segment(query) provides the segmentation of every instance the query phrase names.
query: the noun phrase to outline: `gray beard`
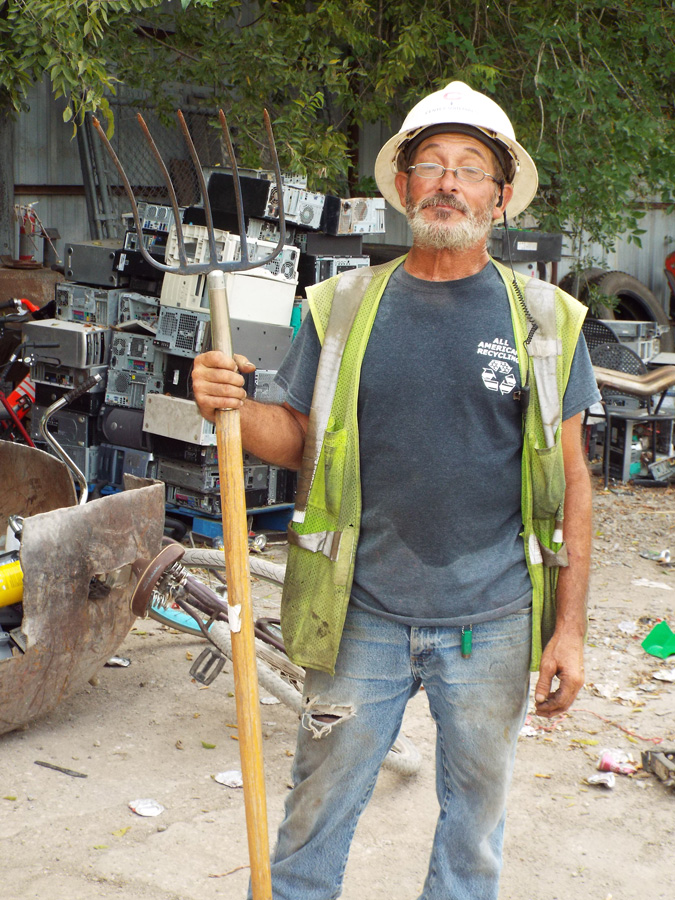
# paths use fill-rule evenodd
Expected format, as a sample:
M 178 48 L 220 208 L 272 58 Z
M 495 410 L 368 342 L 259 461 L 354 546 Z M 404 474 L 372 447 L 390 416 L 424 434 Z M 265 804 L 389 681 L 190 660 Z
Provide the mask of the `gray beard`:
M 412 232 L 415 245 L 423 249 L 464 251 L 478 248 L 484 245 L 492 228 L 492 203 L 476 213 L 452 195 L 443 195 L 422 201 L 415 206 L 408 193 L 406 200 L 406 211 L 408 222 Z M 464 213 L 464 218 L 453 224 L 449 223 L 450 215 L 443 211 L 437 211 L 435 220 L 427 221 L 422 214 L 422 210 L 428 207 L 434 207 L 442 202 Z

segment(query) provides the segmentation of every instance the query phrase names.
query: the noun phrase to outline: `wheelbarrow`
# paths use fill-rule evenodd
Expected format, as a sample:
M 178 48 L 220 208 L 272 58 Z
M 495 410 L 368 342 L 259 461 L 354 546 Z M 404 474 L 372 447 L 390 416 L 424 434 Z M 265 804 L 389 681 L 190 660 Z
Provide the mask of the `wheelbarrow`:
M 4 630 L 12 634 L 13 655 L 0 659 L 0 734 L 20 728 L 53 710 L 60 702 L 85 686 L 123 642 L 136 618 L 130 606 L 137 579 L 131 567 L 138 557 L 154 557 L 161 548 L 164 520 L 164 490 L 161 484 L 130 490 L 78 506 L 73 482 L 64 462 L 43 451 L 7 441 L 0 441 L 0 471 L 4 474 L 0 488 L 0 528 L 4 534 L 10 515 L 24 517 L 19 560 L 23 574 L 22 605 L 0 606 L 0 621 L 4 620 Z

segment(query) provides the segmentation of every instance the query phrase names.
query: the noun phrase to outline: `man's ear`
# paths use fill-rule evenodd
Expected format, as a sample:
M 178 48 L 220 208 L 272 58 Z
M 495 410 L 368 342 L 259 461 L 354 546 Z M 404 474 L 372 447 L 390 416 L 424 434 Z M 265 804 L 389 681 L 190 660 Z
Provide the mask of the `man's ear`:
M 399 195 L 401 204 L 405 209 L 406 201 L 408 178 L 408 173 L 404 172 L 397 172 L 395 176 L 395 186 Z
M 492 213 L 492 218 L 496 220 L 502 218 L 507 205 L 513 194 L 513 186 L 506 183 L 500 191 L 502 203 L 499 203 L 500 196 L 497 197 Z

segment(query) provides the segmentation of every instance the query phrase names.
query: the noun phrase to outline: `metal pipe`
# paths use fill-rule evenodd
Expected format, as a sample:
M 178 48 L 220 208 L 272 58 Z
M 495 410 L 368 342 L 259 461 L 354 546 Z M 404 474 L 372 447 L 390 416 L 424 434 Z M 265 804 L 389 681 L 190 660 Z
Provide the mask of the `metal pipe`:
M 82 173 L 89 226 L 91 239 L 100 240 L 102 236 L 100 222 L 97 217 L 95 207 L 95 185 L 89 150 L 82 129 L 78 127 L 76 135 Z

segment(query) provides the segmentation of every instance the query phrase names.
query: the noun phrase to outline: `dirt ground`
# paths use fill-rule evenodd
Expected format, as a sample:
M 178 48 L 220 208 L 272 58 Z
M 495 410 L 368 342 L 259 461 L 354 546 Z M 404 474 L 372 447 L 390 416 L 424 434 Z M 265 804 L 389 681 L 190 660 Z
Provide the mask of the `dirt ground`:
M 244 900 L 248 878 L 243 792 L 215 782 L 214 774 L 240 768 L 231 666 L 208 689 L 189 679 L 188 668 L 204 642 L 149 620 L 139 621 L 118 652 L 132 661 L 128 668 L 103 667 L 97 680 L 29 728 L 0 737 L 0 897 L 13 900 Z M 649 772 L 617 776 L 614 789 L 587 783 L 604 748 L 629 752 L 638 763 L 643 750 L 675 749 L 675 683 L 654 679 L 655 673 L 675 673 L 675 658 L 662 662 L 639 646 L 656 621 L 666 619 L 675 629 L 675 571 L 639 554 L 665 549 L 675 552 L 675 490 L 621 488 L 605 493 L 595 484 L 595 539 L 585 686 L 569 714 L 554 723 L 532 717 L 520 743 L 508 814 L 501 900 L 673 900 L 673 849 L 675 845 L 675 793 Z M 402 728 L 423 753 L 420 773 L 410 778 L 383 769 L 372 800 L 357 829 L 344 886 L 344 900 L 414 900 L 422 887 L 437 807 L 434 790 L 434 732 L 423 693 L 411 702 Z M 261 705 L 271 842 L 280 820 L 293 754 L 296 718 L 284 705 Z M 129 809 L 129 801 L 151 797 L 166 809 L 156 818 L 143 818 Z M 278 602 L 275 591 L 260 583 L 255 589 L 257 610 L 271 612 Z M 80 779 L 34 764 L 43 760 L 87 775 Z

